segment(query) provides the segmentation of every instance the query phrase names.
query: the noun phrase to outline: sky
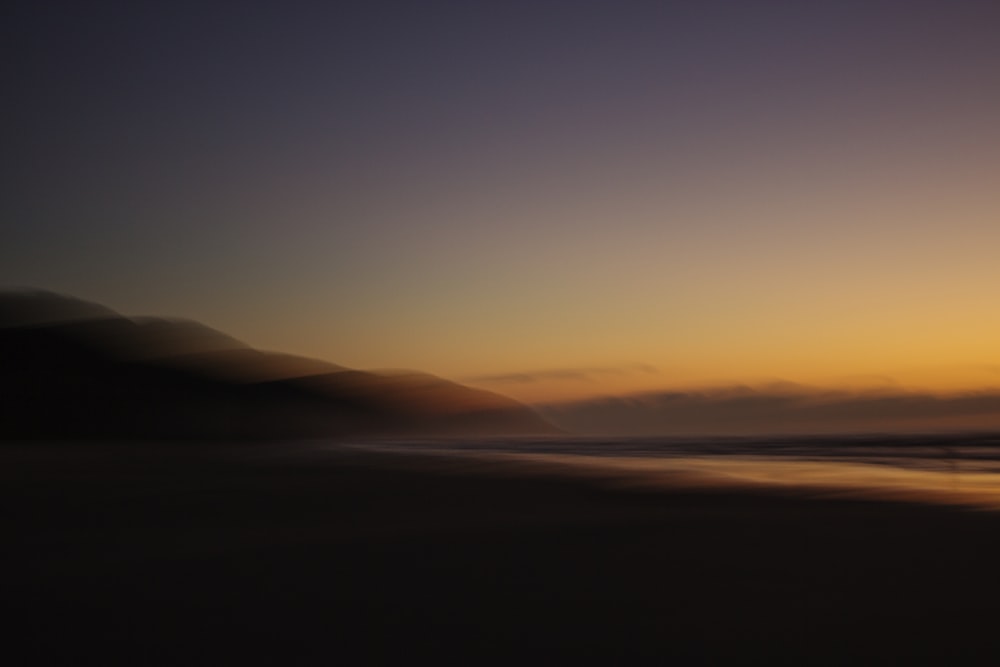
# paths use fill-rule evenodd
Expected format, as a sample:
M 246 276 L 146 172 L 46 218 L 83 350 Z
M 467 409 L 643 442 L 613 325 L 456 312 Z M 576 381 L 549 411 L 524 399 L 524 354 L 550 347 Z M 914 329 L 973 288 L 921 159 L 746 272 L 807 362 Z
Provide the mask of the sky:
M 1000 251 L 1000 5 L 990 0 L 691 1 L 267 2 L 9 2 L 0 23 L 6 101 L 0 117 L 5 149 L 0 222 L 0 285 L 38 287 L 97 301 L 124 313 L 192 317 L 258 347 L 315 357 L 357 368 L 414 368 L 536 402 L 652 389 L 780 381 L 839 387 L 899 386 L 945 391 L 1000 386 Z

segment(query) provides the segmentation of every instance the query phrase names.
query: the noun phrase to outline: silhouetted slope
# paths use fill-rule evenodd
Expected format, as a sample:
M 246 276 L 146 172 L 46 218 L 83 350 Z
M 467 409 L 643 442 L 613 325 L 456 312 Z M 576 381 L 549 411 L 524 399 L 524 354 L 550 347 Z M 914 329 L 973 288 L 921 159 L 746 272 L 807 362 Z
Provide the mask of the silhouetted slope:
M 143 318 L 130 320 L 102 307 L 46 292 L 18 291 L 0 295 L 0 438 L 281 438 L 344 435 L 505 434 L 554 432 L 553 428 L 527 408 L 505 397 L 417 373 L 391 374 L 356 371 L 323 362 L 254 350 L 219 332 L 190 321 Z
M 524 433 L 555 433 L 555 429 L 530 410 L 513 400 L 487 391 L 469 388 L 431 375 L 411 372 L 399 373 L 349 371 L 308 376 L 282 381 L 283 386 L 293 386 L 344 404 L 349 404 L 370 418 L 369 428 L 379 432 L 423 432 L 451 435 L 470 433 L 513 434 Z

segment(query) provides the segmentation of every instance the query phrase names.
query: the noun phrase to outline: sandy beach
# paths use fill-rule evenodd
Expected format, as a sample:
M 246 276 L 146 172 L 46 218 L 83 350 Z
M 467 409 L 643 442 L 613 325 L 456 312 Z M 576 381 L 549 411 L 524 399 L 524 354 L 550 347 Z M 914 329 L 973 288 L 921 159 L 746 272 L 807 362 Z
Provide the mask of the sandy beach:
M 4 525 L 2 604 L 8 619 L 4 651 L 16 665 L 260 665 L 401 664 L 423 659 L 459 664 L 551 664 L 566 660 L 598 664 L 729 665 L 994 664 L 1000 641 L 995 630 L 1000 583 L 1000 514 L 925 504 L 810 497 L 788 490 L 634 486 L 594 474 L 564 474 L 557 469 L 355 451 L 307 457 L 297 445 L 31 444 L 0 446 Z

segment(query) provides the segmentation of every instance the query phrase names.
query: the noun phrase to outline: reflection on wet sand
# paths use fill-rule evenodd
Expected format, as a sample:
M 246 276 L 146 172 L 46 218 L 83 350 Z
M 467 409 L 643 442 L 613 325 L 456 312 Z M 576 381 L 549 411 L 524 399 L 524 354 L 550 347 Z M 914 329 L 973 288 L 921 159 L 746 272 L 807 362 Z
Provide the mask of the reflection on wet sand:
M 629 487 L 769 489 L 805 497 L 832 497 L 936 503 L 988 510 L 1000 510 L 1000 473 L 996 461 L 946 455 L 939 457 L 863 457 L 873 462 L 837 459 L 846 457 L 808 457 L 792 460 L 787 456 L 750 455 L 678 456 L 584 456 L 572 454 L 491 451 L 487 452 L 424 447 L 418 450 L 422 454 L 464 461 L 481 472 L 490 469 L 496 471 L 512 466 L 520 473 L 540 472 L 595 476 L 610 484 Z M 414 454 L 404 444 L 394 445 L 360 445 L 359 450 Z

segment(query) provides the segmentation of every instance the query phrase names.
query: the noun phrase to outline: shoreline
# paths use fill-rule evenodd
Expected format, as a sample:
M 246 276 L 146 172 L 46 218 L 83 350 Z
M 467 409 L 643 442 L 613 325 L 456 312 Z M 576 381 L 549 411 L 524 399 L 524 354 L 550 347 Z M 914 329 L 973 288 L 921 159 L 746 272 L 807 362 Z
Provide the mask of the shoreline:
M 202 664 L 394 664 L 415 658 L 544 664 L 559 658 L 593 663 L 654 661 L 663 664 L 990 664 L 1000 641 L 993 638 L 1000 585 L 993 573 L 1000 558 L 1000 515 L 941 506 L 733 488 L 616 484 L 597 474 L 566 474 L 545 466 L 470 467 L 468 462 L 343 451 L 322 461 L 262 444 L 173 448 L 167 445 L 24 444 L 0 447 L 7 543 L 2 605 L 17 619 L 11 628 L 12 646 L 36 656 L 23 664 L 183 665 Z

